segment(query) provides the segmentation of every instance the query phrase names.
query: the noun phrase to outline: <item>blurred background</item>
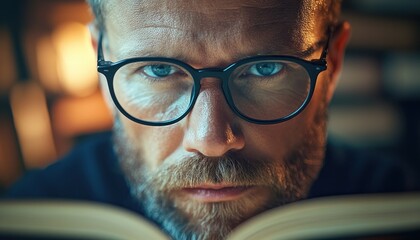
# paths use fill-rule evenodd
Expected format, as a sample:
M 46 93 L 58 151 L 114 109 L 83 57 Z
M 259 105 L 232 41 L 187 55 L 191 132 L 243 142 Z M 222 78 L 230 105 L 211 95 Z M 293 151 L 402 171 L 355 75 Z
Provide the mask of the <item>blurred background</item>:
M 0 191 L 11 184 L 29 169 L 44 167 L 65 154 L 79 141 L 87 136 L 110 129 L 112 120 L 101 97 L 97 81 L 95 53 L 91 50 L 89 33 L 86 26 L 92 18 L 86 3 L 82 0 L 16 0 L 3 1 L 0 9 Z M 420 1 L 404 0 L 344 0 L 342 19 L 349 20 L 353 27 L 352 35 L 345 60 L 343 73 L 330 109 L 329 133 L 332 138 L 338 141 L 342 141 L 361 149 L 377 151 L 397 158 L 409 167 L 410 184 L 413 188 L 419 185 L 420 157 Z

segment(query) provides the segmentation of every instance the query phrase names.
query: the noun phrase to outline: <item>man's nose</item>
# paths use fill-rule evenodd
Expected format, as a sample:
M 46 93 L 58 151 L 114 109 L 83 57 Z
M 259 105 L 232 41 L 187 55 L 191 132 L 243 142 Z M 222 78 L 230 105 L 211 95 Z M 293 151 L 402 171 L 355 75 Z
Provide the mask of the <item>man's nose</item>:
M 216 86 L 217 81 L 212 84 L 206 85 L 201 87 L 200 93 L 193 108 L 188 117 L 188 125 L 184 136 L 183 143 L 184 148 L 190 152 L 197 152 L 203 154 L 204 156 L 215 157 L 222 156 L 230 151 L 238 150 L 243 148 L 245 144 L 244 137 L 239 126 L 235 122 L 235 116 L 227 104 L 220 86 Z

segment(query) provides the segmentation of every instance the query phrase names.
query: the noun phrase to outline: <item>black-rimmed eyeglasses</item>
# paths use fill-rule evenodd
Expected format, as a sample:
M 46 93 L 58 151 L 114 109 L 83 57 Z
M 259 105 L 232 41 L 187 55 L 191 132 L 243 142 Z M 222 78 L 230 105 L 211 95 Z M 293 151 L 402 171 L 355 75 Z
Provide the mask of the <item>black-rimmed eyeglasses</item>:
M 291 119 L 303 110 L 309 102 L 313 94 L 319 73 L 327 69 L 326 58 L 329 39 L 327 40 L 319 59 L 308 61 L 293 56 L 269 55 L 251 57 L 237 61 L 224 68 L 216 68 L 196 69 L 186 63 L 175 59 L 158 57 L 143 57 L 131 58 L 115 62 L 105 61 L 103 54 L 101 33 L 98 44 L 98 71 L 106 77 L 111 96 L 118 109 L 128 118 L 137 123 L 154 126 L 161 126 L 176 123 L 186 116 L 192 109 L 200 92 L 201 79 L 209 77 L 221 79 L 221 87 L 225 98 L 232 111 L 244 120 L 258 124 L 275 124 Z

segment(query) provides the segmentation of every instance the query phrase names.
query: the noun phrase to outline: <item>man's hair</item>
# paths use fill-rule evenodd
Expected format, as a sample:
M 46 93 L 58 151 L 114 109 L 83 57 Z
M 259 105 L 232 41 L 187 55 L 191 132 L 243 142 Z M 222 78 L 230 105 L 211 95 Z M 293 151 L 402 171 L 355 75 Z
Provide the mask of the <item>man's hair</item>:
M 321 13 L 322 20 L 326 26 L 334 26 L 338 23 L 341 10 L 341 4 L 342 0 L 322 0 L 315 3 L 310 3 L 316 5 L 316 10 Z M 105 32 L 105 17 L 109 1 L 110 0 L 86 0 L 90 6 L 95 18 L 95 24 L 98 29 Z
M 104 17 L 106 9 L 105 8 L 106 1 L 100 0 L 86 0 L 89 5 L 90 5 L 91 9 L 92 12 L 95 18 L 94 22 L 95 22 L 96 27 L 98 27 L 100 31 L 105 31 Z

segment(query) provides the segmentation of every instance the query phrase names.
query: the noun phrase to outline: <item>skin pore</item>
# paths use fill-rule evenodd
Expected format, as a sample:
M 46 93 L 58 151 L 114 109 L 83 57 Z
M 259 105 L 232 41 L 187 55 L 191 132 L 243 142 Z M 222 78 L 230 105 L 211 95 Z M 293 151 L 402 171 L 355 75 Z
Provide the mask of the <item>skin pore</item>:
M 175 239 L 222 239 L 235 227 L 247 219 L 265 210 L 304 198 L 322 166 L 326 136 L 326 108 L 331 98 L 340 68 L 344 47 L 348 37 L 349 26 L 345 25 L 331 41 L 328 70 L 320 74 L 312 100 L 304 111 L 294 118 L 283 123 L 271 125 L 257 125 L 244 121 L 233 113 L 227 104 L 222 92 L 220 79 L 208 78 L 202 80 L 200 94 L 191 112 L 178 123 L 163 127 L 154 127 L 137 124 L 124 117 L 111 104 L 115 117 L 114 135 L 117 155 L 131 187 L 133 196 L 143 205 L 146 216 L 158 224 Z M 141 56 L 154 56 L 175 58 L 185 62 L 196 68 L 223 67 L 245 57 L 266 54 L 276 54 L 297 56 L 309 60 L 319 58 L 322 50 L 318 47 L 307 56 L 301 54 L 326 38 L 324 24 L 318 20 L 317 4 L 307 1 L 286 0 L 282 1 L 274 0 L 257 1 L 251 0 L 175 1 L 171 0 L 153 1 L 115 1 L 109 2 L 105 23 L 106 29 L 105 59 L 112 61 Z

